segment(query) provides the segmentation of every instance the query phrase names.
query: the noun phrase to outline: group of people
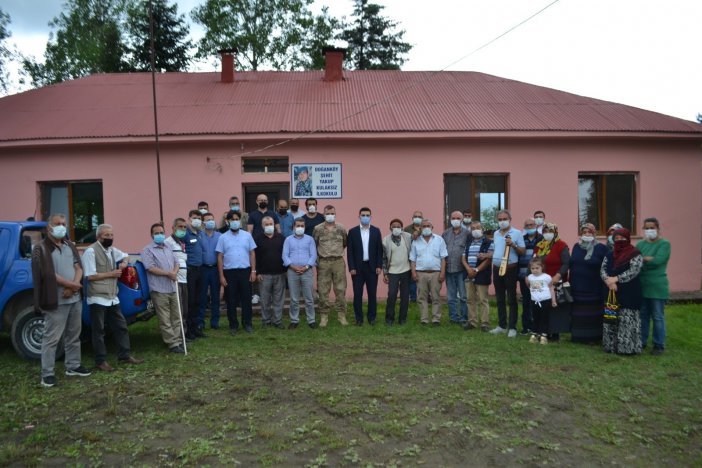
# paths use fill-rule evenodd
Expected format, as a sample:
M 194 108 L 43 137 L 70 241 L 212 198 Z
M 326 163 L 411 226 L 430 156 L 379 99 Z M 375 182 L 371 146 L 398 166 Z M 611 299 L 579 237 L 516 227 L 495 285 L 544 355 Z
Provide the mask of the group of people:
M 256 199 L 257 209 L 249 214 L 242 210 L 238 197 L 233 196 L 219 222 L 203 201 L 184 218 L 174 219 L 169 236 L 163 223 L 154 223 L 150 229 L 151 241 L 141 253 L 162 338 L 172 353 L 185 353 L 186 342 L 205 338 L 206 308 L 210 306 L 210 328 L 219 329 L 221 288 L 225 301 L 230 335 L 236 335 L 240 327 L 252 334 L 252 304 L 260 299 L 263 326 L 283 328 L 283 311 L 286 287 L 290 294 L 289 329 L 298 328 L 301 304 L 305 306 L 306 324 L 311 328 L 326 327 L 333 308 L 340 324 L 346 327 L 346 268 L 352 277 L 354 319 L 357 326 L 376 324 L 378 278 L 388 285 L 385 324 L 390 326 L 406 322 L 410 299 L 417 298 L 421 325 L 441 325 L 440 295 L 442 283 L 446 282 L 449 321 L 464 327 L 516 338 L 518 317 L 517 284 L 522 296 L 522 334 L 543 345 L 569 330 L 574 341 L 593 342 L 602 341 L 605 351 L 633 355 L 645 348 L 653 319 L 653 354 L 661 354 L 665 347 L 664 304 L 668 297 L 667 265 L 671 244 L 660 236 L 660 224 L 654 217 L 644 220 L 644 238 L 634 248 L 628 230 L 617 224 L 609 228 L 607 245 L 597 242 L 595 225 L 584 224 L 573 250 L 560 238 L 556 224 L 545 221 L 545 212 L 538 211 L 524 222 L 523 230 L 513 226 L 509 210 L 497 212 L 498 227 L 490 238 L 479 220 L 473 220 L 470 210 L 451 212 L 449 228 L 440 234 L 435 233 L 432 221 L 416 210 L 407 226 L 398 218 L 391 220 L 387 236 L 371 223 L 372 209 L 363 206 L 358 212 L 359 224 L 348 230 L 336 220 L 336 208 L 329 203 L 319 213 L 316 199 L 307 197 L 303 211 L 298 199 L 279 200 L 275 211 L 269 207 L 267 195 L 261 194 Z M 88 300 L 91 310 L 96 367 L 104 371 L 115 370 L 107 362 L 103 335 L 106 321 L 112 330 L 119 348 L 118 361 L 133 364 L 142 362 L 131 356 L 127 328 L 119 309 L 116 282 L 126 264 L 127 255 L 112 246 L 112 226 L 104 224 L 97 228 L 97 241 L 80 257 L 71 242 L 65 239 L 65 216 L 51 215 L 45 240 L 33 250 L 32 262 L 35 286 L 35 301 L 39 310 L 59 312 L 46 313 L 46 327 L 42 349 L 42 385 L 53 386 L 55 347 L 65 332 L 67 375 L 91 375 L 80 363 L 80 292 L 83 274 L 88 280 Z M 610 290 L 616 295 L 617 320 L 602 323 L 603 309 Z M 497 299 L 498 325 L 490 330 L 488 292 L 491 283 Z M 561 289 L 570 288 L 571 301 L 556 301 Z M 363 313 L 363 291 L 367 293 L 367 312 Z M 333 288 L 335 298 L 333 306 L 329 296 Z M 315 302 L 315 269 L 318 298 Z

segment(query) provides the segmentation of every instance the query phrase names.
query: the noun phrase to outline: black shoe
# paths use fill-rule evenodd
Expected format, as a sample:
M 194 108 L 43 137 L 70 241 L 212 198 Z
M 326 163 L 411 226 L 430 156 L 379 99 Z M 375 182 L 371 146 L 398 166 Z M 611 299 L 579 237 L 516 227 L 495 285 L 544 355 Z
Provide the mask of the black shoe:
M 218 330 L 219 329 L 219 325 L 215 324 L 211 324 L 210 327 L 210 328 L 214 330 Z
M 65 373 L 68 376 L 73 376 L 86 377 L 91 375 L 91 371 L 87 369 L 81 365 L 81 366 L 78 367 L 70 370 L 67 369 Z
M 385 325 L 389 327 L 393 326 L 393 321 L 387 321 L 386 320 Z
M 652 350 L 651 354 L 655 356 L 659 356 L 663 354 L 664 354 L 664 348 L 658 347 L 654 347 Z
M 308 323 L 309 328 L 314 329 L 318 328 L 318 324 L 315 322 L 311 322 L 313 323 Z
M 281 323 L 276 323 L 278 324 L 273 324 L 272 326 L 277 329 L 285 329 L 285 326 Z
M 237 333 L 237 329 L 235 328 L 230 328 L 229 331 L 229 333 L 231 336 L 235 336 Z
M 489 326 L 485 325 L 480 326 L 481 332 L 489 332 L 490 330 Z
M 440 322 L 432 322 L 432 326 L 434 327 L 438 327 L 440 326 Z
M 253 329 L 252 325 L 249 325 L 245 326 L 245 332 L 250 333 L 250 334 L 253 333 Z
M 421 322 L 421 325 L 424 326 L 428 325 L 428 322 Z
M 519 333 L 524 336 L 528 336 L 531 335 L 532 331 L 529 329 L 524 329 Z
M 185 350 L 183 346 L 182 345 L 178 345 L 169 349 L 169 350 L 171 353 L 180 354 L 185 354 Z
M 199 328 L 195 331 L 195 336 L 198 338 L 207 338 L 207 336 L 203 331 L 203 329 Z
M 373 321 L 370 321 L 368 322 L 370 326 L 375 326 L 376 323 L 374 319 Z
M 56 385 L 56 379 L 54 375 L 49 375 L 51 376 L 42 377 L 41 381 L 40 383 L 42 387 L 50 388 Z
M 398 323 L 398 325 L 403 325 L 407 322 L 404 320 L 399 320 Z
M 290 329 L 296 329 L 298 327 L 298 323 L 290 323 L 287 328 Z
M 477 327 L 469 323 L 465 323 L 464 325 L 463 323 L 463 329 L 467 331 L 470 330 L 472 330 L 476 328 Z
M 196 340 L 197 336 L 195 333 L 191 333 L 189 332 L 185 334 L 185 340 L 188 342 L 192 342 Z
M 355 324 L 355 325 L 361 327 L 359 326 L 363 326 L 363 322 L 356 321 Z

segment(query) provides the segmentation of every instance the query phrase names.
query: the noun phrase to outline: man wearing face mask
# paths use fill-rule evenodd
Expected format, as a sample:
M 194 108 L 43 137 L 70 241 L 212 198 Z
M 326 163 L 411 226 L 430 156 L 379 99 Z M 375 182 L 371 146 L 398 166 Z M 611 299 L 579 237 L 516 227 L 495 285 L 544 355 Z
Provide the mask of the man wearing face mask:
M 165 239 L 164 244 L 173 251 L 179 265 L 179 270 L 177 276 L 177 285 L 179 294 L 180 306 L 180 312 L 184 318 L 188 316 L 188 295 L 187 272 L 187 260 L 186 247 L 184 241 L 187 230 L 187 224 L 184 218 L 177 218 L 173 220 L 172 229 L 172 234 Z
M 534 253 L 537 244 L 543 240 L 543 236 L 538 232 L 536 222 L 534 218 L 527 218 L 524 223 L 524 227 L 523 236 L 525 244 L 525 250 L 524 254 L 519 256 L 519 276 L 518 276 L 520 291 L 522 298 L 522 335 L 530 335 L 532 328 L 532 305 L 530 289 L 526 282 L 526 277 L 530 274 L 529 263 Z
M 257 270 L 257 279 L 260 286 L 261 313 L 263 326 L 272 326 L 283 330 L 282 316 L 285 294 L 285 268 L 283 264 L 283 245 L 285 238 L 275 230 L 273 217 L 265 216 L 262 220 L 263 232 L 253 236 L 257 247 L 255 251 Z
M 242 226 L 246 227 L 248 223 L 248 213 L 242 210 L 238 196 L 231 196 L 228 203 L 229 209 L 223 213 L 220 223 L 219 232 L 223 234 L 229 231 L 229 227 L 228 223 L 227 216 L 230 212 L 237 212 L 240 217 L 240 221 Z
M 511 226 L 511 214 L 506 210 L 500 210 L 497 214 L 497 218 L 499 229 L 495 231 L 493 238 L 494 244 L 494 251 L 492 259 L 493 273 L 493 282 L 497 301 L 498 315 L 498 326 L 489 332 L 495 334 L 508 332 L 508 338 L 515 338 L 517 334 L 516 326 L 518 315 L 518 308 L 516 290 L 518 279 L 518 257 L 525 254 L 525 243 L 521 231 Z M 507 246 L 511 247 L 507 261 L 507 268 L 503 277 L 499 273 L 500 266 Z M 507 319 L 507 302 L 509 306 L 509 323 Z
M 317 200 L 314 198 L 308 198 L 305 203 L 306 204 L 307 214 L 302 217 L 305 221 L 305 234 L 313 237 L 315 227 L 323 223 L 324 223 L 324 216 L 317 212 Z
M 282 253 L 283 264 L 287 269 L 287 279 L 290 292 L 291 303 L 289 312 L 290 320 L 289 330 L 297 328 L 299 320 L 299 307 L 300 295 L 304 298 L 308 326 L 316 329 L 315 312 L 313 294 L 313 269 L 317 262 L 317 250 L 313 238 L 305 234 L 305 221 L 299 218 L 295 220 L 294 235 L 285 239 Z
M 299 208 L 300 204 L 299 199 L 295 198 L 291 198 L 293 199 L 290 199 L 290 208 L 289 212 L 293 217 L 295 219 L 302 218 L 306 214 L 305 210 L 302 210 Z
M 114 240 L 112 225 L 102 224 L 97 227 L 96 233 L 97 241 L 86 249 L 82 257 L 82 265 L 88 282 L 87 295 L 87 303 L 90 309 L 92 342 L 96 365 L 97 369 L 107 372 L 116 370 L 106 361 L 107 353 L 105 342 L 105 322 L 109 326 L 118 348 L 118 363 L 137 364 L 143 362 L 131 356 L 129 335 L 126 321 L 120 310 L 120 304 L 117 294 L 118 290 L 117 281 L 128 264 L 128 255 L 112 246 Z
M 200 201 L 198 204 L 198 210 L 202 216 L 209 212 L 209 207 L 208 202 L 204 201 Z
M 215 249 L 217 253 L 217 261 L 220 283 L 225 289 L 225 299 L 227 306 L 227 313 L 231 336 L 236 335 L 239 325 L 236 309 L 237 305 L 241 304 L 241 317 L 244 328 L 247 333 L 253 333 L 251 296 L 252 290 L 251 284 L 257 280 L 255 248 L 257 247 L 250 233 L 242 228 L 239 213 L 231 212 L 226 216 L 230 230 L 219 238 Z
M 469 231 L 462 227 L 464 215 L 459 211 L 453 211 L 450 216 L 450 221 L 451 227 L 445 231 L 442 235 L 447 247 L 448 256 L 446 262 L 446 277 L 449 315 L 450 323 L 455 324 L 465 324 L 468 320 L 468 314 L 466 298 L 465 281 L 465 270 L 461 262 L 461 258 L 465 251 L 466 245 L 468 241 Z
M 359 212 L 360 226 L 356 226 L 350 229 L 348 235 L 348 246 L 347 250 L 348 268 L 352 278 L 354 297 L 353 301 L 356 324 L 360 327 L 363 323 L 363 289 L 365 284 L 368 300 L 368 308 L 367 317 L 369 325 L 374 325 L 377 313 L 377 280 L 382 271 L 382 237 L 379 229 L 371 224 L 371 210 L 364 206 Z
M 466 209 L 462 211 L 463 217 L 462 221 L 464 230 L 465 229 L 469 231 L 469 235 L 471 230 L 472 216 L 472 212 L 470 209 Z
M 170 352 L 184 355 L 185 351 L 182 335 L 181 324 L 183 319 L 177 299 L 176 288 L 177 275 L 180 269 L 179 263 L 171 248 L 165 245 L 165 231 L 162 223 L 155 223 L 151 226 L 150 233 L 153 241 L 142 250 L 141 259 L 147 272 L 147 278 L 152 302 L 159 321 L 159 326 L 163 341 L 168 347 Z
M 188 301 L 186 328 L 186 338 L 192 340 L 199 338 L 206 338 L 202 327 L 198 326 L 198 321 L 202 284 L 203 244 L 201 239 L 202 215 L 198 210 L 191 210 L 189 213 L 189 225 L 183 240 L 187 257 L 187 271 Z
M 534 212 L 533 216 L 535 221 L 537 232 L 540 234 L 542 234 L 543 227 L 545 223 L 545 214 L 542 210 L 538 210 Z
M 481 332 L 489 332 L 489 311 L 488 290 L 491 280 L 491 259 L 494 252 L 494 243 L 484 235 L 482 224 L 478 221 L 473 221 L 471 225 L 471 238 L 462 257 L 462 263 L 467 273 L 466 288 L 466 293 L 468 300 L 468 323 L 463 326 L 464 330 L 476 329 L 480 324 Z M 480 323 L 477 322 L 480 315 Z
M 428 304 L 430 293 L 432 305 L 432 322 L 434 326 L 439 326 L 441 317 L 440 310 L 440 294 L 441 284 L 445 278 L 447 250 L 445 242 L 442 237 L 432 233 L 433 225 L 429 219 L 423 219 L 421 225 L 421 237 L 412 242 L 410 254 L 410 262 L 413 279 L 418 283 L 418 300 L 420 305 L 421 321 L 422 325 L 429 324 Z
M 222 234 L 215 230 L 216 224 L 215 219 L 213 214 L 208 212 L 203 215 L 204 229 L 201 236 L 203 247 L 202 284 L 200 303 L 200 309 L 198 319 L 198 326 L 204 327 L 205 312 L 208 294 L 210 298 L 210 327 L 213 329 L 219 329 L 220 307 L 220 292 L 219 273 L 217 267 L 217 259 L 216 246 L 219 239 Z
M 81 365 L 81 353 L 80 342 L 82 305 L 80 293 L 82 289 L 81 281 L 83 274 L 80 257 L 73 243 L 66 239 L 67 232 L 65 214 L 53 214 L 48 218 L 47 237 L 33 248 L 31 261 L 34 290 L 34 309 L 41 311 L 44 317 L 44 327 L 41 348 L 41 385 L 45 387 L 53 387 L 56 383 L 54 370 L 57 345 L 63 337 L 64 343 L 66 376 L 88 376 L 92 373 Z
M 330 310 L 329 295 L 333 286 L 335 297 L 335 304 L 339 322 L 344 326 L 348 325 L 346 318 L 346 279 L 345 264 L 343 256 L 347 243 L 347 233 L 344 227 L 335 221 L 335 206 L 327 205 L 324 209 L 324 223 L 315 227 L 313 234 L 318 254 L 317 282 L 318 286 L 320 317 L 320 327 L 326 327 L 328 322 L 328 315 Z
M 248 232 L 255 236 L 263 232 L 263 226 L 262 222 L 263 218 L 267 216 L 272 218 L 274 221 L 274 225 L 276 232 L 281 232 L 279 219 L 277 214 L 268 207 L 268 197 L 264 194 L 259 194 L 256 199 L 257 210 L 249 214 L 247 228 Z
M 278 217 L 280 225 L 280 231 L 284 238 L 285 238 L 293 234 L 294 226 L 294 221 L 295 219 L 288 209 L 288 204 L 287 200 L 282 199 L 278 201 Z
M 414 211 L 410 222 L 407 227 L 404 228 L 404 231 L 410 234 L 413 240 L 417 239 L 421 234 L 421 223 L 423 219 L 423 215 L 422 211 L 417 210 Z M 410 301 L 415 302 L 417 301 L 417 284 L 410 274 L 410 280 L 409 295 Z
M 406 322 L 409 303 L 409 287 L 411 276 L 409 257 L 412 240 L 411 234 L 403 231 L 403 222 L 398 219 L 393 219 L 390 223 L 391 234 L 383 238 L 383 265 L 384 283 L 389 285 L 386 309 L 386 325 L 392 326 L 395 319 L 395 306 L 399 288 L 400 302 L 398 325 L 402 325 Z

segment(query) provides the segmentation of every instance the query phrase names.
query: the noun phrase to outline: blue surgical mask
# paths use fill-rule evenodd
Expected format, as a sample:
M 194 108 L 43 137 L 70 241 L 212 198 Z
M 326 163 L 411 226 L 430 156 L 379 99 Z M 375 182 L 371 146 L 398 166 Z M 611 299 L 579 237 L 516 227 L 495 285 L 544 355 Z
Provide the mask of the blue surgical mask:
M 230 221 L 230 226 L 229 226 L 231 230 L 236 230 L 240 229 L 241 222 L 239 221 L 241 220 L 234 220 Z
M 185 237 L 186 233 L 186 231 L 184 230 L 177 230 L 175 231 L 175 235 L 177 238 L 181 238 Z
M 370 224 L 371 217 L 370 216 L 362 215 L 360 218 L 361 224 L 366 225 Z
M 524 230 L 527 235 L 532 235 L 536 233 L 537 231 L 537 229 L 535 228 L 529 228 Z
M 214 220 L 209 220 L 205 221 L 205 228 L 208 230 L 212 230 L 215 228 L 216 224 Z
M 153 234 L 153 239 L 156 244 L 163 244 L 165 240 L 165 235 L 163 234 L 155 234 L 154 236 Z
M 231 205 L 230 208 L 231 211 L 238 212 L 240 211 L 240 205 Z

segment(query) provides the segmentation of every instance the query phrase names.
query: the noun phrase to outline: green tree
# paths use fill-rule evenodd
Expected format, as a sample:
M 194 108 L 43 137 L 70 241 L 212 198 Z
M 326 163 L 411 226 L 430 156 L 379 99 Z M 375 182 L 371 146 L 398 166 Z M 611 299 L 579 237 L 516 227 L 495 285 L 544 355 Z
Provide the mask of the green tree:
M 412 45 L 403 41 L 405 30 L 395 31 L 398 23 L 380 15 L 383 6 L 371 3 L 366 0 L 354 0 L 355 5 L 351 23 L 346 23 L 340 37 L 348 43 L 349 61 L 352 67 L 359 70 L 367 70 L 376 69 L 380 70 L 399 69 L 406 61 L 405 55 L 411 50 Z
M 56 30 L 51 32 L 44 56 L 45 64 L 38 63 L 32 58 L 23 58 L 23 66 L 25 71 L 31 78 L 35 86 L 41 86 L 96 73 L 118 72 L 128 70 L 129 66 L 125 60 L 126 47 L 123 41 L 120 24 L 124 11 L 124 2 L 120 0 L 66 0 L 63 12 L 48 24 Z
M 6 40 L 11 36 L 8 26 L 10 22 L 10 17 L 0 7 L 0 88 L 6 92 L 9 79 L 8 73 L 6 69 L 6 60 L 10 59 L 12 55 L 6 44 Z
M 206 0 L 204 4 L 194 9 L 191 14 L 194 21 L 205 27 L 205 34 L 198 44 L 197 57 L 212 57 L 219 49 L 237 47 L 237 61 L 242 69 L 257 70 L 265 66 L 278 70 L 299 68 L 316 63 L 316 59 L 310 56 L 311 51 L 321 40 L 332 39 L 329 30 L 333 31 L 334 27 L 321 23 L 329 20 L 327 13 L 314 17 L 310 12 L 309 7 L 313 0 Z
M 152 5 L 154 29 L 155 70 L 169 72 L 176 71 L 185 71 L 191 60 L 189 53 L 192 43 L 189 38 L 189 28 L 184 14 L 178 15 L 177 4 L 169 6 L 167 0 L 152 0 Z M 150 47 L 151 47 L 150 33 L 149 0 L 136 0 L 127 7 L 127 26 L 126 31 L 128 47 L 129 62 L 132 69 L 138 71 L 150 71 L 151 63 Z
M 329 47 L 331 42 L 339 33 L 341 26 L 341 21 L 328 15 L 328 7 L 324 6 L 320 15 L 303 18 L 301 25 L 302 29 L 305 33 L 300 46 L 299 63 L 295 64 L 295 68 L 300 68 L 308 70 L 323 69 L 325 65 L 325 58 L 322 51 L 325 47 Z

